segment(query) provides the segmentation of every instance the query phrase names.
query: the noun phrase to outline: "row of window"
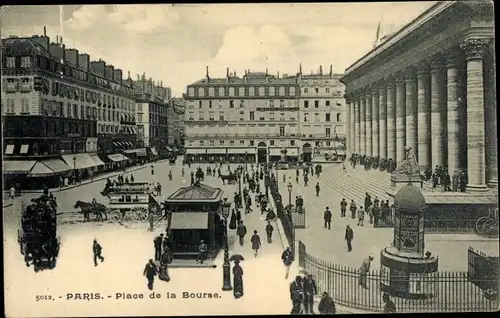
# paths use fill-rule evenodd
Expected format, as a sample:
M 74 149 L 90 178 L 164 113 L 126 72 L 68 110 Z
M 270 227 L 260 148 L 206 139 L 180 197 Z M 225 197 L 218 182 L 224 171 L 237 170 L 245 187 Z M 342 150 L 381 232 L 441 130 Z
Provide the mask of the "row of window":
M 321 122 L 320 113 L 314 113 L 314 122 Z M 310 114 L 308 113 L 304 113 L 303 122 L 308 122 L 310 117 Z M 326 113 L 325 116 L 325 122 L 332 122 L 330 113 Z M 337 113 L 336 116 L 336 122 L 341 122 L 342 120 L 341 115 L 342 115 L 341 113 Z
M 203 101 L 199 100 L 198 103 L 198 108 L 203 108 L 205 103 L 209 108 L 213 108 L 215 106 L 213 101 L 209 100 L 210 101 Z M 274 100 L 269 100 L 267 107 L 273 108 L 277 105 Z M 289 107 L 292 105 L 285 105 L 285 100 L 279 100 L 279 108 L 283 108 L 287 106 Z M 235 108 L 237 102 L 234 100 L 229 100 L 229 108 Z M 332 100 L 324 100 L 324 106 L 329 107 L 333 105 Z M 310 102 L 309 100 L 303 100 L 303 108 L 309 108 Z M 245 100 L 239 100 L 238 107 L 243 109 L 245 106 Z M 314 100 L 314 107 L 319 109 L 320 105 L 320 100 Z M 217 103 L 217 107 L 220 108 L 222 107 L 222 102 L 220 99 Z M 342 107 L 342 103 L 336 101 L 336 107 Z M 194 105 L 190 104 L 187 108 L 194 108 Z
M 168 113 L 168 104 L 162 105 L 161 105 L 151 103 L 145 104 L 144 105 L 148 107 L 148 111 L 151 113 L 166 114 Z M 137 112 L 143 112 L 143 103 L 137 103 L 136 109 L 137 107 Z
M 296 96 L 296 86 L 260 86 L 256 87 L 250 86 L 241 86 L 239 87 L 198 87 L 197 89 L 194 87 L 188 87 L 187 95 L 190 97 L 218 97 L 247 96 Z
M 203 147 L 208 146 L 212 147 L 219 146 L 226 146 L 227 144 L 225 140 L 219 140 L 217 144 L 215 140 L 211 140 L 206 143 L 205 140 L 194 141 L 193 139 L 188 142 L 189 147 L 193 147 L 198 146 Z M 323 143 L 319 141 L 315 141 L 315 146 L 318 147 L 322 144 L 328 146 L 332 145 L 332 141 L 327 141 Z M 257 143 L 253 140 L 248 140 L 248 146 L 254 147 Z M 239 140 L 238 146 L 246 146 L 246 140 Z M 296 140 L 288 140 L 289 146 L 296 146 Z M 286 140 L 279 140 L 279 146 L 286 146 Z M 236 144 L 235 140 L 229 140 L 229 146 L 235 146 Z M 275 140 L 269 140 L 269 146 L 276 146 Z
M 15 57 L 7 55 L 5 67 L 8 68 L 30 68 L 35 66 L 39 68 L 56 74 L 59 76 L 64 75 L 62 76 L 71 77 L 86 82 L 92 85 L 97 85 L 105 88 L 114 90 L 123 94 L 133 95 L 133 92 L 131 88 L 122 84 L 110 81 L 110 79 L 106 79 L 99 76 L 79 69 L 70 65 L 61 63 L 52 59 L 41 56 L 36 56 L 36 65 L 34 65 L 33 60 L 31 56 L 19 56 Z
M 292 114 L 288 114 L 288 116 L 283 112 L 279 114 L 279 117 L 275 117 L 275 112 L 270 112 L 265 116 L 260 116 L 258 120 L 261 121 L 277 121 L 275 120 L 284 121 L 296 121 L 296 117 Z M 245 112 L 240 110 L 238 119 L 241 121 L 249 120 L 252 121 L 256 120 L 255 112 L 250 110 L 248 118 L 245 117 Z M 216 121 L 216 116 L 214 112 L 209 112 L 208 117 L 208 121 Z M 198 121 L 206 121 L 204 112 L 198 112 Z M 188 112 L 188 121 L 195 121 L 195 116 L 194 112 Z M 320 113 L 314 113 L 314 122 L 321 122 Z M 225 121 L 225 116 L 223 111 L 219 112 L 218 121 Z M 331 122 L 331 114 L 326 112 L 325 117 L 325 122 Z M 310 113 L 304 113 L 304 122 L 308 122 L 310 117 Z M 341 113 L 336 113 L 336 121 L 341 123 Z
M 303 103 L 303 107 L 305 108 L 309 108 L 309 100 L 304 100 Z M 315 108 L 319 108 L 320 104 L 320 101 L 318 100 L 314 100 L 314 106 Z M 325 105 L 326 107 L 330 107 L 332 104 L 330 100 L 325 100 Z M 337 100 L 336 105 L 337 107 L 341 107 L 343 105 L 338 101 Z
M 340 89 L 338 89 L 334 90 L 328 87 L 324 88 L 324 93 L 327 94 L 331 94 L 335 96 L 342 96 L 343 91 Z M 322 94 L 323 92 L 323 88 L 319 88 L 317 87 L 313 88 L 311 92 L 310 93 L 309 88 L 305 87 L 302 89 L 303 93 L 309 94 L 308 93 Z

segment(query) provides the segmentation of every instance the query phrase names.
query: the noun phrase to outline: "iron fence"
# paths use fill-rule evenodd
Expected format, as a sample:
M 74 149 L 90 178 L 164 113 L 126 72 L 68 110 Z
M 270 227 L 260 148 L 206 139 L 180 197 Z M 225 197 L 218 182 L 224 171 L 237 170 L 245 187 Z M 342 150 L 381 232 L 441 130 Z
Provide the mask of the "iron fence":
M 270 193 L 275 203 L 278 217 L 279 217 L 282 223 L 286 237 L 293 254 L 295 255 L 295 229 L 293 225 L 292 221 L 287 214 L 283 205 L 281 197 L 279 193 L 278 182 L 271 182 L 269 187 Z
M 487 255 L 483 252 L 474 250 L 472 247 L 469 247 L 468 254 L 468 275 L 471 282 L 480 288 L 484 290 L 489 294 L 494 294 L 498 293 L 499 289 L 498 275 L 499 273 L 499 257 L 497 256 L 495 257 Z
M 494 311 L 498 310 L 498 294 L 489 295 L 485 287 L 498 282 L 498 277 L 474 277 L 475 282 L 472 282 L 467 272 L 457 272 L 441 271 L 429 275 L 422 279 L 420 286 L 426 286 L 434 297 L 421 300 L 414 300 L 396 297 L 390 297 L 395 304 L 397 312 L 461 312 Z M 367 289 L 359 285 L 359 269 L 347 266 L 334 264 L 314 257 L 306 253 L 306 246 L 299 240 L 299 264 L 315 278 L 318 288 L 318 292 L 327 291 L 335 300 L 337 304 L 353 308 L 375 312 L 382 312 L 384 304 L 382 300 L 381 284 L 383 277 L 379 270 L 371 270 L 366 277 Z M 399 283 L 397 277 L 391 277 L 391 282 Z

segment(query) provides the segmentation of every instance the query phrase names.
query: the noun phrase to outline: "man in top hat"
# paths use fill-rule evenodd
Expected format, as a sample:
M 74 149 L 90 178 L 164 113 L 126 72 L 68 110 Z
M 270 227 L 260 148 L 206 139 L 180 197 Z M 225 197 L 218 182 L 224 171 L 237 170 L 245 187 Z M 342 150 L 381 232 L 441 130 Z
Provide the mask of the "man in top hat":
M 332 215 L 331 210 L 330 212 L 328 205 L 324 213 L 324 227 L 329 229 L 330 231 L 331 227 L 331 221 Z
M 308 274 L 307 276 L 308 277 L 303 280 L 304 298 L 304 310 L 307 315 L 309 313 L 314 314 L 314 308 L 313 310 L 314 302 L 314 296 L 317 295 L 317 287 L 315 281 L 312 276 L 312 274 Z

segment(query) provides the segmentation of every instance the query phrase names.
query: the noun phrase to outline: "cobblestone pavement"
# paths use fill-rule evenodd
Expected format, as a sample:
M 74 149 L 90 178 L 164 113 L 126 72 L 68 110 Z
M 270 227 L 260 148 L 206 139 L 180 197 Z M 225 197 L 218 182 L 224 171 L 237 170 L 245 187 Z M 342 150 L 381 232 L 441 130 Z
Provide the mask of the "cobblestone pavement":
M 349 202 L 353 198 L 358 206 L 363 205 L 365 192 L 369 192 L 373 199 L 376 195 L 381 199 L 385 199 L 389 196 L 384 194 L 387 187 L 388 177 L 379 171 L 366 171 L 359 169 L 353 170 L 349 168 L 347 173 L 342 171 L 341 165 L 323 165 L 323 174 L 318 178 L 311 176 L 308 187 L 304 186 L 301 174 L 298 185 L 295 181 L 295 171 L 278 171 L 279 188 L 284 202 L 288 205 L 288 191 L 286 187 L 289 179 L 292 183 L 292 205 L 295 201 L 295 196 L 300 195 L 304 198 L 306 210 L 306 229 L 296 229 L 296 237 L 306 244 L 308 253 L 330 262 L 352 266 L 358 268 L 365 257 L 372 252 L 375 256 L 375 260 L 372 264 L 373 269 L 379 268 L 379 255 L 382 248 L 389 245 L 393 238 L 393 230 L 389 228 L 373 228 L 366 215 L 363 227 L 357 225 L 357 219 L 350 219 L 348 210 L 345 218 L 340 218 L 340 202 L 343 197 Z M 471 246 L 492 255 L 498 255 L 498 241 L 481 238 L 473 234 L 426 234 L 426 249 L 439 256 L 440 270 L 467 270 L 467 248 Z M 354 229 L 353 252 L 348 253 L 344 237 L 347 223 Z M 327 205 L 333 213 L 331 230 L 324 229 L 323 214 Z M 320 185 L 320 196 L 316 197 L 315 186 L 318 181 Z M 283 174 L 286 175 L 287 183 L 283 183 Z
M 62 243 L 56 269 L 34 273 L 33 269 L 25 267 L 16 236 L 20 212 L 11 206 L 4 214 L 6 230 L 4 242 L 5 257 L 6 311 L 7 316 L 33 316 L 46 317 L 63 316 L 75 312 L 83 316 L 106 315 L 207 315 L 240 314 L 288 314 L 291 308 L 288 290 L 290 280 L 284 278 L 285 271 L 280 258 L 283 247 L 276 230 L 273 244 L 266 243 L 264 230 L 265 224 L 257 210 L 242 217 L 249 231 L 243 247 L 236 244 L 235 231 L 229 230 L 230 253 L 240 253 L 246 258 L 242 265 L 244 272 L 244 297 L 235 300 L 231 292 L 221 292 L 223 252 L 215 259 L 216 268 L 170 268 L 171 282 L 155 281 L 154 291 L 162 294 L 162 298 L 157 300 L 148 299 L 151 292 L 146 288 L 146 279 L 141 275 L 145 264 L 153 254 L 153 237 L 164 229 L 160 225 L 154 233 L 148 232 L 146 223 L 124 222 L 125 226 L 117 224 L 91 222 L 81 223 L 70 213 L 62 215 L 58 230 Z M 77 199 L 89 201 L 94 197 L 105 204 L 106 199 L 98 194 L 104 186 L 104 180 L 55 194 L 61 211 L 74 210 L 72 206 Z M 181 179 L 180 166 L 171 167 L 166 163 L 155 164 L 155 175 L 163 186 L 164 198 L 183 185 L 189 183 L 189 169 L 185 166 L 187 181 Z M 92 241 L 96 237 L 103 247 L 104 262 L 94 267 L 92 256 Z M 65 300 L 66 293 L 93 293 L 104 295 L 106 300 Z M 249 240 L 254 229 L 258 230 L 263 244 L 258 256 L 253 256 Z M 182 292 L 195 293 L 218 293 L 221 298 L 197 299 L 182 298 Z M 115 293 L 142 293 L 146 299 L 126 300 L 115 300 Z M 150 168 L 133 172 L 136 181 L 149 181 L 151 177 Z M 221 187 L 221 180 L 207 176 L 205 183 L 211 186 Z M 235 185 L 222 187 L 230 200 L 236 189 Z M 37 296 L 50 295 L 55 300 L 35 301 Z M 167 181 L 169 169 L 174 174 L 174 181 Z M 191 165 L 194 170 L 199 165 Z M 207 165 L 200 165 L 204 170 Z

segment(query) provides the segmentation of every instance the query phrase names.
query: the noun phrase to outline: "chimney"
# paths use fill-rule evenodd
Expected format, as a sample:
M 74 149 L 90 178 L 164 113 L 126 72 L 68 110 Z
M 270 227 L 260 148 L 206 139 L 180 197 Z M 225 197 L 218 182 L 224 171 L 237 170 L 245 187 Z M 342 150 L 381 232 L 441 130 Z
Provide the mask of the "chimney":
M 320 65 L 319 69 L 320 75 L 323 75 L 322 65 Z
M 105 68 L 105 77 L 110 80 L 114 80 L 114 66 L 112 65 L 107 65 Z
M 113 79 L 115 82 L 122 83 L 123 79 L 123 74 L 121 69 L 115 69 L 113 75 Z
M 266 77 L 268 74 L 268 68 L 266 68 Z
M 280 74 L 279 76 L 279 71 L 277 71 L 277 78 L 279 78 Z
M 88 54 L 84 53 L 80 54 L 79 55 L 79 65 L 83 70 L 88 71 L 90 67 L 90 57 Z
M 141 75 L 137 74 L 137 79 L 136 83 L 138 87 L 141 87 L 140 80 L 140 76 Z
M 332 64 L 330 66 L 330 74 L 329 72 L 330 77 L 333 75 Z
M 208 81 L 210 77 L 209 76 L 209 69 L 207 65 L 206 68 L 206 78 Z
M 56 44 L 59 44 L 59 37 L 60 36 L 56 35 Z
M 299 67 L 299 74 L 302 75 L 302 66 L 300 62 Z
M 58 43 L 50 43 L 49 46 L 49 53 L 58 60 L 65 60 L 65 46 Z
M 65 51 L 65 56 L 67 60 L 71 65 L 75 66 L 79 66 L 79 53 L 77 49 L 68 49 L 66 50 Z
M 126 79 L 131 79 L 130 72 L 129 70 L 128 72 L 128 78 Z
M 43 33 L 44 37 L 48 36 L 46 34 L 46 26 L 44 26 L 43 29 Z
M 102 77 L 106 77 L 106 62 L 101 59 L 98 60 L 100 61 L 94 61 L 90 62 L 90 69 L 94 72 L 102 76 Z
M 245 73 L 244 73 L 246 77 L 247 75 L 247 70 L 245 68 Z
M 153 81 L 151 77 L 149 78 L 148 87 L 149 93 L 152 94 L 154 93 L 153 88 Z
M 234 71 L 233 76 L 236 77 L 236 71 Z

